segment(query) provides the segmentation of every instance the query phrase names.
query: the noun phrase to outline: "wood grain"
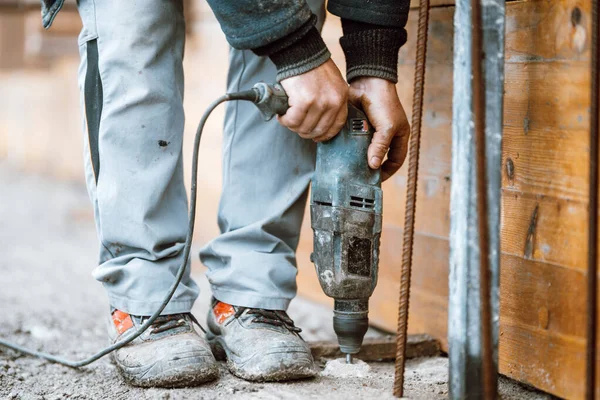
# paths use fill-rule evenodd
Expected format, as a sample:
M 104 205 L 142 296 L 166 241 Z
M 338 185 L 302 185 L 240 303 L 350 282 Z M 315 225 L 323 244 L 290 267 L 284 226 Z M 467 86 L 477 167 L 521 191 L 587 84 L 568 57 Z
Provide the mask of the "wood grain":
M 531 1 L 517 1 L 507 4 L 506 23 L 506 62 L 536 62 L 566 60 L 589 60 L 590 34 L 590 23 L 591 1 L 573 0 L 559 0 L 547 1 L 533 0 Z
M 587 209 L 586 204 L 562 198 L 556 199 L 528 193 L 523 193 L 505 188 L 502 192 L 502 199 L 501 222 L 502 230 L 501 247 L 502 253 L 549 263 L 559 269 L 567 268 L 584 271 L 586 267 L 587 247 L 584 239 L 587 233 L 586 228 Z M 532 248 L 532 253 L 530 257 L 525 257 L 525 251 L 527 235 L 532 219 L 533 210 L 538 207 L 537 220 L 533 227 Z
M 502 255 L 501 290 L 500 369 L 502 373 L 565 398 L 583 398 L 583 379 L 585 368 L 585 292 L 585 274 L 579 271 L 561 268 L 508 255 Z

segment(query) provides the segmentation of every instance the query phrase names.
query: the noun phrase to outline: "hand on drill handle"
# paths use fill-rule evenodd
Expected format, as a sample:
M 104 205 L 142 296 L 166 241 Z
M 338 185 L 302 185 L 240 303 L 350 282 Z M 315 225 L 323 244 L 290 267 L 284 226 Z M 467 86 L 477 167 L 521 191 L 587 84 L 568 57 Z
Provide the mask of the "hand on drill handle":
M 396 90 L 394 83 L 384 79 L 372 77 L 363 77 L 351 81 L 349 92 L 349 99 L 351 103 L 365 112 L 375 131 L 371 144 L 368 150 L 368 158 L 369 166 L 374 169 L 381 167 L 382 171 L 382 180 L 384 181 L 394 174 L 403 164 L 407 154 L 410 131 L 410 126 Z M 383 160 L 387 153 L 387 160 Z
M 284 126 L 297 133 L 304 139 L 311 139 L 317 142 L 325 141 L 334 137 L 342 128 L 346 121 L 347 115 L 348 86 L 334 62 L 330 59 L 322 65 L 303 74 L 284 79 L 280 83 L 287 95 L 290 107 L 284 115 L 278 117 L 279 122 Z
M 278 117 L 279 122 L 305 139 L 311 139 L 317 142 L 329 140 L 339 132 L 345 123 L 347 115 L 346 103 L 348 100 L 366 113 L 369 120 L 375 129 L 374 137 L 368 151 L 368 161 L 371 168 L 382 168 L 382 180 L 386 180 L 396 172 L 403 164 L 407 154 L 410 127 L 405 112 L 399 99 L 394 83 L 380 78 L 366 77 L 355 79 L 351 84 L 349 89 L 336 65 L 331 59 L 309 72 L 282 80 L 281 84 L 289 97 L 289 109 L 285 115 Z M 383 161 L 386 155 L 388 160 Z

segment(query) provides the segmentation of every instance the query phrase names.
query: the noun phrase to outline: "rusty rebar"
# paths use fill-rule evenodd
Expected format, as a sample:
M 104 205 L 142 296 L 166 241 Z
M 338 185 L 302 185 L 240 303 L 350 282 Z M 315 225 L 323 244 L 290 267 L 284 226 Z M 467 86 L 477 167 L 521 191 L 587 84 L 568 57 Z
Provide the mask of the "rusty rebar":
M 586 399 L 591 400 L 595 398 L 596 384 L 597 311 L 597 300 L 598 254 L 597 246 L 598 234 L 598 194 L 599 156 L 598 141 L 599 119 L 599 100 L 600 80 L 598 71 L 600 52 L 598 40 L 600 35 L 600 20 L 597 0 L 592 2 L 591 79 L 590 116 L 590 166 L 589 170 L 588 243 L 587 278 L 587 328 L 586 359 Z
M 393 391 L 395 397 L 403 397 L 405 361 L 405 350 L 406 346 L 410 288 L 414 234 L 418 172 L 423 106 L 424 83 L 426 66 L 426 59 L 429 16 L 429 0 L 420 0 L 419 7 L 419 14 L 417 34 L 416 61 L 415 67 L 411 135 L 409 143 L 408 178 L 407 187 L 405 219 L 403 237 L 403 250 L 399 297 L 398 323 L 397 334 L 397 348 L 395 366 L 395 375 Z
M 489 234 L 486 157 L 486 126 L 485 71 L 482 65 L 484 61 L 481 0 L 471 0 L 471 49 L 473 105 L 473 116 L 475 140 L 477 199 L 478 226 L 480 261 L 480 291 L 482 354 L 482 378 L 483 398 L 487 400 L 494 400 L 497 394 L 494 377 L 494 367 L 492 347 L 491 289 L 489 254 Z

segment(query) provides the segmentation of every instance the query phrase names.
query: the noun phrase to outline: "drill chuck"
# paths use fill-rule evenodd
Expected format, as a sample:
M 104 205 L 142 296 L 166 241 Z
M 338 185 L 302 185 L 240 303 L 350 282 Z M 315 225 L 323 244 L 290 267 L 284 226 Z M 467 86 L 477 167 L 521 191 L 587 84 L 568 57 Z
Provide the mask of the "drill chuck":
M 338 339 L 339 346 L 341 351 L 346 354 L 355 354 L 359 352 L 361 347 L 364 336 L 368 329 L 368 299 L 360 299 L 356 300 L 335 300 L 334 308 L 333 327 Z

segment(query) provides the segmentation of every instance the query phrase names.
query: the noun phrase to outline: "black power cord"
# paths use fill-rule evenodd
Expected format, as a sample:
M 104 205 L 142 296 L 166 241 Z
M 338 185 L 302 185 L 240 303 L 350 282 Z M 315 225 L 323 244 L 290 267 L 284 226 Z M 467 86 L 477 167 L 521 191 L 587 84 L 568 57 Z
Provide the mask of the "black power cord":
M 246 91 L 231 93 L 220 97 L 208 106 L 201 118 L 196 132 L 193 150 L 191 186 L 190 191 L 190 205 L 188 227 L 184 250 L 183 261 L 177 272 L 176 277 L 161 305 L 139 329 L 125 338 L 87 358 L 79 361 L 70 360 L 47 353 L 36 351 L 7 341 L 0 338 L 0 345 L 18 352 L 74 368 L 82 367 L 91 364 L 106 355 L 128 344 L 144 333 L 160 315 L 170 301 L 181 281 L 187 266 L 192 244 L 195 221 L 197 194 L 197 183 L 199 147 L 203 129 L 208 118 L 214 109 L 222 103 L 234 100 L 242 100 L 251 101 L 259 105 L 269 103 L 274 90 L 278 91 L 278 87 L 273 87 L 260 82 L 252 89 Z M 285 109 L 276 108 L 275 113 L 284 113 L 287 108 L 287 96 L 285 102 Z

